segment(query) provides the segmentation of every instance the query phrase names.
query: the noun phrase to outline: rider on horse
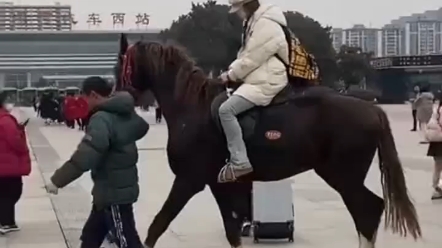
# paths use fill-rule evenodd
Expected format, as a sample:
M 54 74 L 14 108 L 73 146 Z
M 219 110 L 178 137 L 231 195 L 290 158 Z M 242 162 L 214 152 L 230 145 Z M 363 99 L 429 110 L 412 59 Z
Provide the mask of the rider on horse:
M 230 182 L 241 176 L 252 172 L 253 168 L 248 158 L 245 144 L 242 135 L 242 131 L 236 116 L 256 106 L 267 106 L 272 100 L 288 83 L 286 66 L 279 58 L 288 64 L 289 60 L 289 50 L 285 34 L 281 26 L 287 26 L 286 19 L 281 9 L 273 5 L 261 5 L 258 0 L 228 0 L 232 7 L 230 13 L 236 13 L 244 20 L 242 42 L 242 46 L 235 61 L 230 65 L 228 70 L 219 76 L 224 83 L 231 82 L 243 82 L 241 86 L 220 106 L 219 111 L 220 120 L 226 137 L 231 160 L 221 170 L 218 178 L 218 182 Z

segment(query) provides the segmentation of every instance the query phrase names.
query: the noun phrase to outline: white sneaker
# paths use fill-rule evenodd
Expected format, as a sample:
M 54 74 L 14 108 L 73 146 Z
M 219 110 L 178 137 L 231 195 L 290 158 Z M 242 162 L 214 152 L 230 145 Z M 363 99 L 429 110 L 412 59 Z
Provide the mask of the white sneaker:
M 15 232 L 20 230 L 20 228 L 16 225 L 8 225 L 6 226 L 0 226 L 0 234 L 6 234 L 10 232 Z
M 431 198 L 433 200 L 435 200 L 442 199 L 442 189 L 438 187 L 436 188 L 435 189 Z

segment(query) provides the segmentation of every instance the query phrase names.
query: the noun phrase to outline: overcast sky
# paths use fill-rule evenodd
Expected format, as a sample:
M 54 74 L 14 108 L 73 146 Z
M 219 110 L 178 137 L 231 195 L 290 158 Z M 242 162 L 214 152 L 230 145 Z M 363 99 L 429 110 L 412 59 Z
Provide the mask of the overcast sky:
M 310 16 L 317 20 L 323 24 L 339 27 L 347 28 L 355 24 L 362 24 L 373 27 L 381 27 L 385 24 L 396 18 L 414 13 L 419 13 L 429 10 L 435 10 L 442 7 L 442 0 L 262 0 L 262 2 L 273 3 L 280 6 L 283 10 L 290 10 L 297 11 Z M 58 0 L 62 4 L 68 4 L 72 6 L 75 15 L 78 22 L 76 29 L 88 29 L 87 18 L 90 13 L 99 13 L 103 22 L 100 29 L 113 29 L 111 13 L 118 12 L 122 12 L 126 13 L 126 24 L 124 29 L 131 29 L 136 28 L 135 21 L 135 16 L 139 13 L 146 13 L 151 15 L 150 24 L 150 28 L 164 28 L 169 26 L 173 20 L 181 14 L 189 12 L 192 0 Z M 53 4 L 55 0 L 11 0 L 16 4 Z M 219 3 L 227 3 L 228 0 L 220 0 Z M 206 2 L 202 1 L 194 0 L 193 2 Z

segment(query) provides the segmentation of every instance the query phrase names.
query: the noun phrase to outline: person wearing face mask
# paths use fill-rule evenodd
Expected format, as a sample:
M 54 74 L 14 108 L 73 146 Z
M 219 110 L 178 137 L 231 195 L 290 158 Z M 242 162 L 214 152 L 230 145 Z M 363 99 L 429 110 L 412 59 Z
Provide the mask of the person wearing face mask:
M 231 63 L 228 70 L 220 75 L 221 82 L 242 82 L 241 86 L 220 106 L 219 111 L 220 120 L 226 137 L 230 154 L 230 160 L 219 173 L 218 182 L 225 182 L 235 181 L 237 177 L 250 173 L 253 169 L 249 161 L 240 126 L 236 116 L 256 106 L 267 106 L 272 100 L 288 83 L 287 69 L 285 64 L 289 64 L 289 48 L 283 28 L 287 26 L 287 22 L 282 10 L 274 5 L 265 5 L 256 0 L 229 0 L 231 7 L 230 13 L 235 13 L 244 20 L 242 40 L 242 46 L 235 61 Z
M 6 233 L 19 230 L 15 220 L 15 206 L 21 196 L 23 187 L 22 177 L 30 174 L 31 170 L 31 161 L 24 128 L 25 124 L 19 124 L 16 119 L 11 113 L 13 106 L 13 104 L 7 102 L 7 94 L 3 92 L 0 95 L 0 181 L 0 234 L 6 234 Z
M 3 107 L 6 111 L 11 112 L 13 110 L 14 106 L 14 104 L 9 102 L 8 102 L 6 103 L 5 103 Z

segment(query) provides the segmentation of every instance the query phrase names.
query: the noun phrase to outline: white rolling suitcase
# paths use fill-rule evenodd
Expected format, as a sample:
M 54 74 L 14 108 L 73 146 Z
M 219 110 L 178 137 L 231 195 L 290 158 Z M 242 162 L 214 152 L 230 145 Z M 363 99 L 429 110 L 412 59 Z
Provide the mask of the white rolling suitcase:
M 252 223 L 254 242 L 258 243 L 260 239 L 288 239 L 290 243 L 294 241 L 294 215 L 292 181 L 289 179 L 272 182 L 254 182 L 253 187 L 252 199 L 253 219 Z

